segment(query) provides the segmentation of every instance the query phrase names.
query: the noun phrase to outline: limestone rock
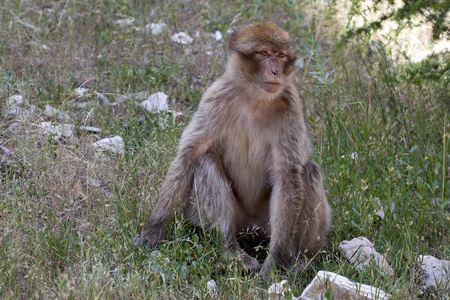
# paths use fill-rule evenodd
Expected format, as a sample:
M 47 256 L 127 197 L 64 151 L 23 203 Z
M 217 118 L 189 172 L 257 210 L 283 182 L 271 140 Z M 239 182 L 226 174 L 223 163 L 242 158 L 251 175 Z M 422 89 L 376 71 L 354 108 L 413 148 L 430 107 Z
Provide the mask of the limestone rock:
M 117 105 L 117 103 L 112 103 L 102 94 L 98 92 L 95 92 L 95 95 L 99 104 L 102 106 L 109 107 Z
M 208 294 L 212 297 L 216 297 L 218 292 L 217 287 L 217 285 L 215 281 L 213 280 L 209 280 L 206 285 L 206 290 L 207 294 Z
M 14 105 L 19 106 L 23 105 L 24 104 L 24 100 L 22 95 L 14 95 L 10 97 L 6 103 L 6 107 L 9 107 Z
M 145 30 L 146 32 L 150 32 L 153 35 L 158 35 L 160 34 L 166 29 L 167 25 L 168 24 L 164 23 L 160 22 L 162 23 L 152 23 L 148 24 L 145 26 Z
M 291 289 L 287 280 L 282 280 L 281 282 L 277 282 L 271 285 L 268 290 L 269 298 L 269 300 L 275 299 L 278 300 L 296 300 L 301 299 L 292 295 L 288 296 L 290 294 L 291 290 Z
M 80 126 L 79 129 L 81 131 L 83 131 L 87 133 L 92 133 L 96 134 L 101 133 L 102 130 L 100 128 L 92 126 Z
M 90 90 L 87 88 L 83 87 L 79 87 L 75 89 L 74 92 L 78 97 L 82 97 Z
M 450 261 L 446 260 L 440 260 L 432 256 L 428 255 L 424 256 L 420 255 L 418 259 L 419 264 L 421 264 L 421 267 L 424 272 L 424 279 L 426 280 L 424 288 L 426 289 L 430 287 L 436 287 L 447 286 L 450 290 Z
M 172 34 L 171 40 L 172 42 L 183 45 L 187 45 L 192 43 L 193 42 L 193 38 L 186 33 L 184 32 L 180 32 L 173 35 Z
M 115 24 L 119 26 L 120 27 L 128 26 L 132 26 L 135 22 L 135 19 L 133 18 L 127 18 L 125 19 L 120 19 L 115 21 Z
M 394 272 L 383 256 L 376 251 L 373 244 L 365 237 L 360 237 L 352 239 L 351 241 L 342 241 L 338 248 L 339 252 L 344 255 L 351 264 L 355 266 L 356 269 L 360 270 L 365 267 L 369 267 L 373 266 L 377 267 L 380 271 L 387 275 L 393 276 Z
M 319 271 L 316 276 L 305 289 L 299 299 L 302 300 L 327 300 L 326 294 L 332 292 L 332 299 L 337 300 L 344 300 L 353 299 L 370 300 L 374 299 L 383 300 L 389 299 L 390 295 L 381 290 L 369 285 L 361 284 L 356 283 L 345 277 L 332 272 L 323 271 Z
M 219 41 L 223 39 L 223 36 L 221 31 L 217 30 L 215 32 L 215 37 L 216 41 Z
M 73 135 L 73 131 L 75 127 L 73 124 L 60 124 L 48 122 L 41 122 L 39 125 L 41 133 L 46 135 L 55 134 L 61 136 L 69 137 Z
M 71 120 L 71 116 L 67 113 L 61 110 L 55 108 L 49 105 L 46 105 L 45 108 L 44 115 L 50 118 L 55 118 L 60 121 L 65 122 Z
M 153 112 L 168 111 L 168 100 L 167 102 L 168 97 L 167 95 L 161 92 L 157 92 L 157 93 L 150 95 L 147 99 L 140 103 L 141 106 L 146 110 L 150 112 Z
M 52 136 L 52 140 L 56 142 L 61 142 L 59 141 L 66 140 L 70 142 L 70 143 L 74 143 L 78 140 L 73 136 L 73 132 L 75 127 L 73 124 L 62 124 L 47 122 L 41 122 L 38 126 L 40 135 L 45 136 Z
M 123 139 L 119 136 L 113 136 L 115 137 L 102 139 L 92 144 L 93 147 L 98 151 L 109 151 L 109 152 L 121 154 L 125 152 L 125 145 Z

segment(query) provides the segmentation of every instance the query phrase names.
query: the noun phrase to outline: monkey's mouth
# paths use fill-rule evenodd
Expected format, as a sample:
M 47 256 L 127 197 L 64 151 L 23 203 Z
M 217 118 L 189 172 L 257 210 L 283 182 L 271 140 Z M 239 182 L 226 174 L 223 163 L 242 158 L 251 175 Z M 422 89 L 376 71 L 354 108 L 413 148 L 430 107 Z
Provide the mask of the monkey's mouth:
M 280 82 L 264 82 L 263 85 L 265 90 L 269 92 L 276 92 L 280 88 L 281 84 Z

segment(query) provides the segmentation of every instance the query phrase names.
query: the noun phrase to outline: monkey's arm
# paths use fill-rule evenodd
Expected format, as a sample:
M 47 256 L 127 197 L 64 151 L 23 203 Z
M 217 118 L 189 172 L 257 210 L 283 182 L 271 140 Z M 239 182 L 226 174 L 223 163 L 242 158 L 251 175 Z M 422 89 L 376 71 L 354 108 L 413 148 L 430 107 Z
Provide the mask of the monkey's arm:
M 304 201 L 302 193 L 303 183 L 301 177 L 303 165 L 307 162 L 308 158 L 306 143 L 307 138 L 306 131 L 301 115 L 298 119 L 292 117 L 290 126 L 286 126 L 284 131 L 280 134 L 279 138 L 272 147 L 273 171 L 272 177 L 273 183 L 272 193 L 270 201 L 270 226 L 271 230 L 270 237 L 269 254 L 262 268 L 263 272 L 268 272 L 273 266 L 280 266 L 286 268 L 290 268 L 293 260 L 291 256 L 293 240 L 299 219 L 299 212 L 301 212 Z
M 166 178 L 163 184 L 159 199 L 154 208 L 142 236 L 151 246 L 155 246 L 167 237 L 167 228 L 173 220 L 175 211 L 179 206 L 184 204 L 188 199 L 190 194 L 193 178 L 194 165 L 200 155 L 202 155 L 212 145 L 213 141 L 212 135 L 205 131 L 205 123 L 209 121 L 203 119 L 204 114 L 200 111 L 195 114 L 191 122 L 183 133 L 176 157 L 169 168 Z

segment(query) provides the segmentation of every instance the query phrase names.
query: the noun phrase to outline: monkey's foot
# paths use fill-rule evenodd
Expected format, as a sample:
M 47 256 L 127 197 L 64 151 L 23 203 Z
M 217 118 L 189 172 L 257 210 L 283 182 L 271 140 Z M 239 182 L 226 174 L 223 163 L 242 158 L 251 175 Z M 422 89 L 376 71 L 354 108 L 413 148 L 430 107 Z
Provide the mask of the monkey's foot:
M 133 238 L 133 242 L 136 247 L 145 247 L 147 249 L 151 248 L 150 247 L 150 242 L 143 238 L 139 235 L 137 235 L 137 236 Z
M 224 252 L 225 257 L 229 258 L 236 257 L 237 257 L 242 266 L 242 270 L 250 272 L 257 271 L 260 269 L 260 264 L 257 259 L 251 256 L 242 249 L 240 248 L 238 249 L 229 249 L 225 251 Z
M 240 254 L 239 260 L 240 260 L 244 267 L 247 271 L 257 271 L 260 269 L 260 265 L 257 259 L 253 257 L 246 253 L 247 252 L 242 251 Z

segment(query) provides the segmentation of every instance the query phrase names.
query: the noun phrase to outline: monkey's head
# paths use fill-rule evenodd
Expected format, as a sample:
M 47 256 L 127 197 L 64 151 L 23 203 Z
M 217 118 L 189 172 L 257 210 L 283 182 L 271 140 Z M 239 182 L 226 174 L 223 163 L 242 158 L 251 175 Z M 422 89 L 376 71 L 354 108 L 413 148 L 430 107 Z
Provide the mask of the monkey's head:
M 288 77 L 292 74 L 296 57 L 289 34 L 271 22 L 263 22 L 250 24 L 238 29 L 234 30 L 230 37 L 229 45 L 230 59 L 234 73 L 240 77 L 244 78 L 264 91 L 270 93 L 275 93 L 281 90 L 285 84 Z

